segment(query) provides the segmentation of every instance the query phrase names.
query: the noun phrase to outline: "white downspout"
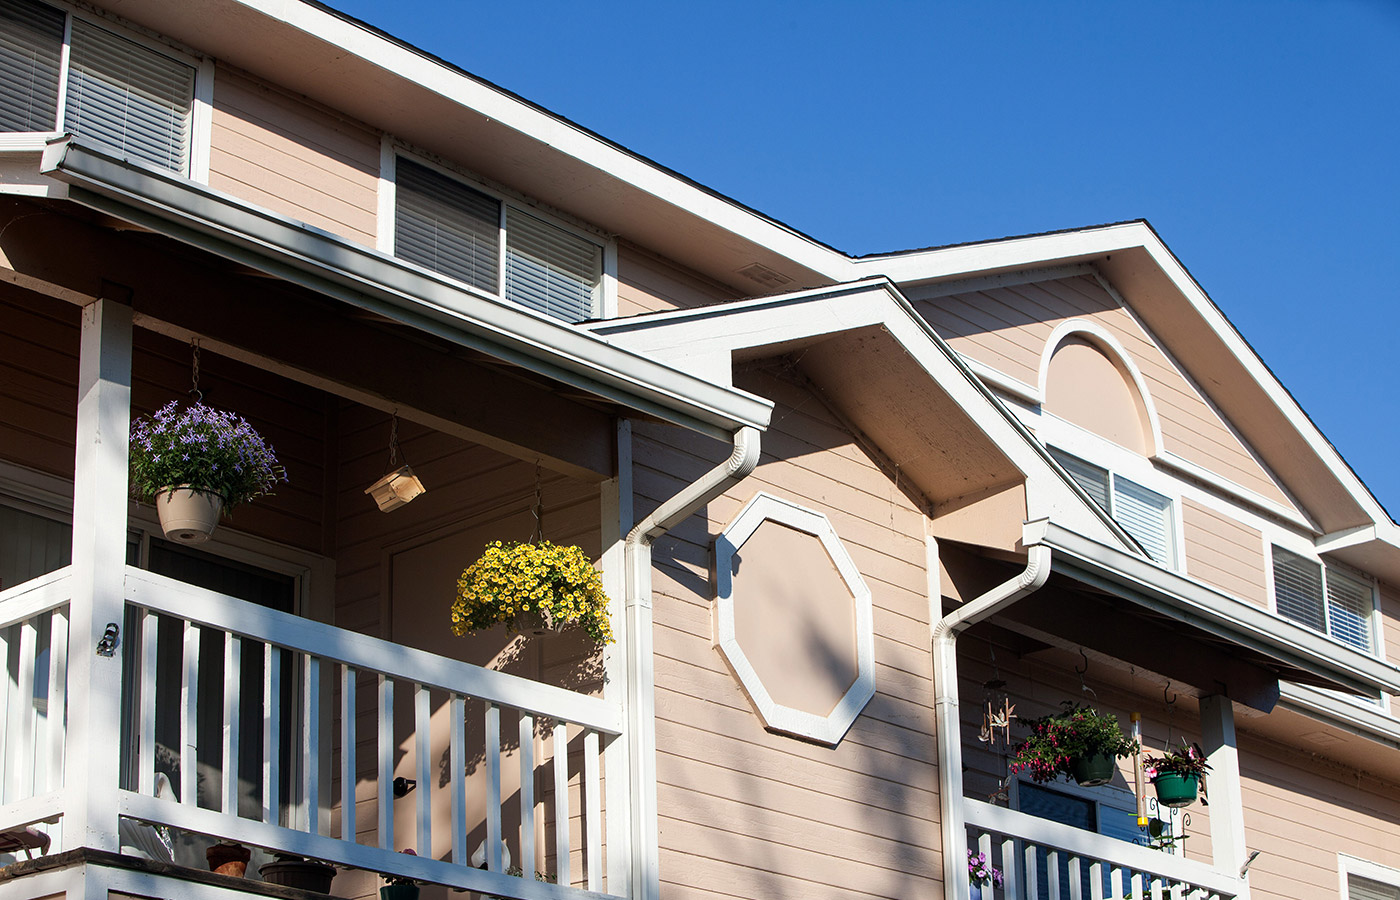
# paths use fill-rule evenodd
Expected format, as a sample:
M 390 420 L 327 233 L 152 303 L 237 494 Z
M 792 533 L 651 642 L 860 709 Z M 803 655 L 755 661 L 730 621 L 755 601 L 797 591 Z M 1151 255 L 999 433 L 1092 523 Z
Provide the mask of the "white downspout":
M 626 640 L 627 736 L 631 809 L 631 841 L 633 853 L 630 897 L 634 900 L 660 900 L 657 799 L 655 757 L 654 679 L 651 577 L 653 542 L 753 471 L 760 458 L 760 432 L 747 425 L 734 433 L 732 452 L 728 459 L 663 503 L 629 532 L 624 544 Z
M 1026 524 L 1023 540 L 1027 545 L 1028 559 L 1026 567 L 1021 573 L 953 611 L 936 622 L 932 630 L 940 805 L 941 817 L 944 896 L 947 900 L 968 900 L 970 895 L 966 861 L 967 844 L 963 804 L 963 787 L 956 644 L 959 634 L 971 626 L 996 614 L 1042 587 L 1050 574 L 1051 552 L 1050 547 L 1030 541 L 1039 539 L 1038 522 Z

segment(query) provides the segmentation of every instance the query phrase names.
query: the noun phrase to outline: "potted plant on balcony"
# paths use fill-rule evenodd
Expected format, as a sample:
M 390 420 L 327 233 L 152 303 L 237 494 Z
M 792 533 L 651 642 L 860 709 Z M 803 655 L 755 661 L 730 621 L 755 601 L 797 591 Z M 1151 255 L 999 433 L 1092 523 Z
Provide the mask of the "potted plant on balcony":
M 995 866 L 991 862 L 985 853 L 976 853 L 971 849 L 967 849 L 968 875 L 972 900 L 981 900 L 983 888 L 993 888 L 1002 886 L 1003 878 L 1002 872 Z
M 1159 804 L 1166 807 L 1177 808 L 1188 806 L 1196 800 L 1206 772 L 1211 771 L 1205 755 L 1197 743 L 1187 744 L 1183 739 L 1179 752 L 1168 747 L 1161 756 L 1145 756 L 1142 761 L 1145 772 L 1149 775 L 1156 790 Z
M 386 883 L 379 889 L 381 900 L 417 900 L 419 893 L 419 887 L 417 881 L 410 877 L 385 873 L 382 877 Z M 413 849 L 403 849 L 402 853 L 412 856 L 418 855 Z
M 613 641 L 608 610 L 609 600 L 603 589 L 599 573 L 579 546 L 561 546 L 548 541 L 530 542 L 494 542 L 488 543 L 481 557 L 465 569 L 459 579 L 451 614 L 452 630 L 459 636 L 504 623 L 509 631 L 544 631 L 579 625 L 599 645 Z
M 1118 759 L 1131 755 L 1138 747 L 1137 742 L 1123 733 L 1114 715 L 1066 701 L 1063 711 L 1045 716 L 1030 722 L 1031 734 L 1015 748 L 1009 767 L 1013 773 L 1028 771 L 1031 778 L 1038 783 L 1051 781 L 1061 774 L 1071 776 L 1082 786 L 1102 785 L 1111 780 Z
M 182 543 L 201 543 L 208 539 L 222 514 L 227 515 L 238 505 L 268 494 L 277 483 L 288 480 L 273 451 L 247 421 L 240 416 L 196 402 L 181 408 L 179 401 L 171 401 L 150 417 L 141 417 L 132 424 L 130 449 L 130 478 L 133 495 L 156 506 L 166 538 Z

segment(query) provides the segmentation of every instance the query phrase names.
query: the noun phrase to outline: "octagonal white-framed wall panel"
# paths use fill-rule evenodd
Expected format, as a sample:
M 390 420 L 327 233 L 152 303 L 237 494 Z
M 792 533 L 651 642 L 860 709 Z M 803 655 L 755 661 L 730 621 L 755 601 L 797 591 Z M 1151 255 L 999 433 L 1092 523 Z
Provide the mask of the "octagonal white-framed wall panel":
M 715 540 L 715 597 L 713 609 L 714 643 L 754 707 L 767 729 L 831 746 L 837 746 L 875 692 L 873 617 L 871 593 L 848 552 L 825 514 L 761 491 L 753 497 Z M 735 556 L 764 523 L 771 521 L 818 538 L 853 600 L 856 667 L 854 680 L 829 712 L 825 716 L 777 703 L 737 640 L 733 570 Z

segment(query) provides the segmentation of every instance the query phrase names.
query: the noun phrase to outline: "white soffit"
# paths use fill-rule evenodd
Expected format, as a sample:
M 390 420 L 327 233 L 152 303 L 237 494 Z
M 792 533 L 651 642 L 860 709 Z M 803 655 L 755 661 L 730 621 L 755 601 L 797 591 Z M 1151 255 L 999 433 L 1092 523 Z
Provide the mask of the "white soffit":
M 855 564 L 824 514 L 762 492 L 755 495 L 715 540 L 715 589 L 714 614 L 715 644 L 768 729 L 833 746 L 839 743 L 875 692 L 873 614 L 871 594 Z M 851 597 L 854 604 L 857 666 L 854 681 L 827 715 L 823 716 L 776 703 L 736 637 L 733 567 L 736 554 L 764 522 L 774 522 L 805 533 L 820 541 Z

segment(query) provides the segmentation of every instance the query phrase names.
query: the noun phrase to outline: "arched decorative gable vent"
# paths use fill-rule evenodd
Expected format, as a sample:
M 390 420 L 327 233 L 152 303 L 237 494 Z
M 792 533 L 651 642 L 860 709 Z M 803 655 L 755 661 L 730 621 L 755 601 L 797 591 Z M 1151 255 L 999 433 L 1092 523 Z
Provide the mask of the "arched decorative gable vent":
M 1077 320 L 1061 324 L 1047 344 L 1041 367 L 1042 410 L 1144 456 L 1154 455 L 1160 445 L 1159 430 L 1144 380 L 1126 352 L 1110 334 L 1094 323 Z
M 768 729 L 836 746 L 874 693 L 873 620 L 870 592 L 825 515 L 764 493 L 757 494 L 715 541 L 716 591 L 714 618 L 716 646 Z

